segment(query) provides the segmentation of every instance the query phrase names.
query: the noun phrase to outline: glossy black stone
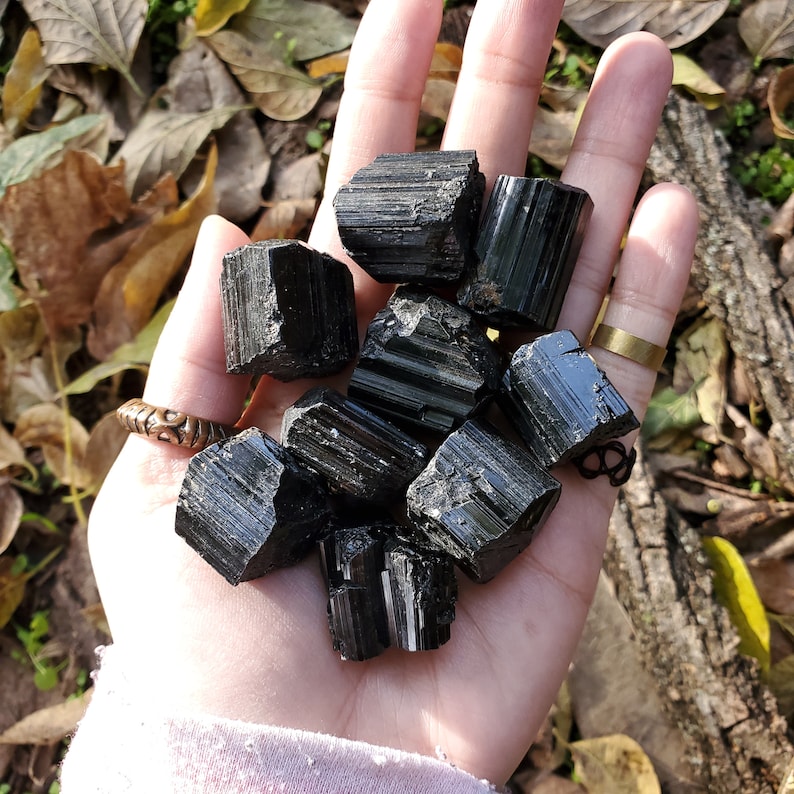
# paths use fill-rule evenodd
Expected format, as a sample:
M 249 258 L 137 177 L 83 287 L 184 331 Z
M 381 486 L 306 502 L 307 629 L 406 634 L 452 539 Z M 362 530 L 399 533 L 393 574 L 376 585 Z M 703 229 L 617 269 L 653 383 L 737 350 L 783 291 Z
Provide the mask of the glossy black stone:
M 530 542 L 558 501 L 561 486 L 525 451 L 503 437 L 486 421 L 469 420 L 443 442 L 426 468 L 410 485 L 407 492 L 407 514 L 417 530 L 421 542 L 438 553 L 449 554 L 466 574 L 476 581 L 485 582 L 492 578 L 520 553 Z
M 318 478 L 298 465 L 291 455 L 262 431 L 252 428 L 205 448 L 190 459 L 177 503 L 175 527 L 178 534 L 232 584 L 260 577 L 274 569 L 296 563 L 306 555 L 326 528 L 328 520 L 327 495 Z
M 467 311 L 421 288 L 399 287 L 370 325 L 348 388 L 349 396 L 380 415 L 400 423 L 406 422 L 427 430 L 447 433 L 481 409 L 499 388 L 502 372 L 500 357 L 492 343 Z
M 345 264 L 296 240 L 269 240 L 243 246 L 225 255 L 221 279 L 221 293 L 227 369 L 231 373 L 266 374 L 283 381 L 304 377 L 318 377 L 337 372 L 354 359 L 358 351 L 358 335 L 352 276 Z
M 424 466 L 428 455 L 427 448 L 395 426 L 331 389 L 320 387 L 309 391 L 284 413 L 282 428 L 282 443 L 305 465 L 326 478 L 332 489 L 374 502 L 385 503 L 397 497 Z
M 541 337 L 517 350 L 504 377 L 500 405 L 512 422 L 536 459 L 547 468 L 564 463 L 587 452 L 594 445 L 623 435 L 640 426 L 631 409 L 590 355 L 583 348 L 572 332 L 561 330 Z
M 334 200 L 338 229 L 344 248 L 357 263 L 377 281 L 434 285 L 457 282 L 465 269 L 474 263 L 473 245 L 482 204 L 485 182 L 474 151 L 439 151 L 383 154 L 355 174 L 348 184 L 340 188 Z
M 451 625 L 455 617 L 455 603 L 457 599 L 457 583 L 451 558 L 445 555 L 419 551 L 404 539 L 392 539 L 385 544 L 383 584 L 385 606 L 392 645 L 410 651 L 434 650 L 450 640 Z
M 321 566 L 329 589 L 328 615 L 329 625 L 334 647 L 344 659 L 361 661 L 378 655 L 391 643 L 381 580 L 384 564 L 383 549 L 388 536 L 382 528 L 368 526 L 336 528 L 320 541 Z
M 458 292 L 458 302 L 482 317 L 493 327 L 521 327 L 545 331 L 555 327 L 592 211 L 593 202 L 585 191 L 554 180 L 521 178 L 501 175 L 497 179 L 485 211 L 476 244 L 479 262 L 468 271 Z

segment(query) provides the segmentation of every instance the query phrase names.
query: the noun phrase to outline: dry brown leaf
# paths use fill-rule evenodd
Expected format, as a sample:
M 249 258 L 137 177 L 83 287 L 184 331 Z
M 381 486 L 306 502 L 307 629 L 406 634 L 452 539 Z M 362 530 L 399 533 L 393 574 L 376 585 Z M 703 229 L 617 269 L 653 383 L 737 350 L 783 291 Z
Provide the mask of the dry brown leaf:
M 323 185 L 321 169 L 324 155 L 318 151 L 299 158 L 277 173 L 273 181 L 272 194 L 274 202 L 286 200 L 315 198 L 321 193 Z
M 711 27 L 726 12 L 731 0 L 620 0 L 566 0 L 562 18 L 580 37 L 597 46 L 604 47 L 625 33 L 643 30 L 656 34 L 666 42 L 671 49 L 675 49 L 695 39 Z
M 37 27 L 43 41 L 45 58 L 49 64 L 87 63 L 114 69 L 123 75 L 130 83 L 134 84 L 130 68 L 143 29 L 148 8 L 147 0 L 21 0 L 26 12 Z
M 789 558 L 785 559 L 756 558 L 748 563 L 749 570 L 762 601 L 767 609 L 777 614 L 794 615 L 794 559 Z
M 136 198 L 151 187 L 164 173 L 170 173 L 178 179 L 190 163 L 198 150 L 212 131 L 225 125 L 241 108 L 236 106 L 210 109 L 199 113 L 177 113 L 156 108 L 148 111 L 128 136 L 112 160 L 112 164 L 125 163 L 124 181 L 130 195 Z
M 103 281 L 95 302 L 94 317 L 87 341 L 89 350 L 96 358 L 103 360 L 122 344 L 131 340 L 148 322 L 164 289 L 184 262 L 192 248 L 201 222 L 216 209 L 213 183 L 217 161 L 216 148 L 211 148 L 204 179 L 196 192 L 177 209 L 152 223 L 132 246 L 124 257 L 107 275 Z
M 229 220 L 241 222 L 251 217 L 261 206 L 263 187 L 269 175 L 270 160 L 263 140 L 250 110 L 243 110 L 235 115 L 228 123 L 215 133 L 215 142 L 218 148 L 218 166 L 215 181 L 215 190 L 218 202 L 218 212 Z M 221 61 L 204 42 L 194 39 L 190 46 L 174 59 L 169 68 L 168 90 L 171 95 L 171 109 L 182 114 L 200 112 L 213 108 L 245 105 L 245 97 Z M 181 184 L 187 195 L 195 190 L 203 175 L 204 165 L 201 158 L 195 158 L 186 170 L 181 180 Z
M 739 32 L 747 47 L 754 56 L 759 59 L 785 58 L 794 56 L 794 0 L 758 0 L 747 7 L 741 14 L 738 25 Z
M 794 128 L 785 119 L 794 100 L 794 65 L 789 65 L 775 74 L 768 85 L 767 99 L 775 135 L 780 138 L 788 140 L 794 140 Z
M 455 84 L 446 79 L 428 79 L 426 83 L 421 101 L 421 110 L 425 113 L 433 117 L 445 121 L 448 117 L 455 89 Z
M 24 450 L 19 442 L 7 431 L 2 423 L 0 423 L 0 472 L 13 466 L 16 467 L 25 466 L 26 460 Z M 1 554 L 3 549 L 0 549 Z
M 37 177 L 10 187 L 0 202 L 0 228 L 3 237 L 14 255 L 21 280 L 31 297 L 38 303 L 50 333 L 55 334 L 60 330 L 86 321 L 100 280 L 111 263 L 93 260 L 88 255 L 92 236 L 123 222 L 131 205 L 122 183 L 122 167 L 104 167 L 92 155 L 70 151 L 65 154 L 62 163 Z
M 15 536 L 22 516 L 24 512 L 24 504 L 17 490 L 8 482 L 0 483 L 0 555 L 6 550 Z M 2 432 L 0 432 L 0 445 L 2 444 Z M 0 454 L 2 454 L 2 447 L 0 446 Z
M 0 734 L 0 744 L 24 745 L 45 745 L 57 743 L 73 732 L 84 714 L 91 697 L 91 690 L 80 696 L 75 697 L 58 704 L 41 709 L 25 717 Z
M 639 744 L 629 737 L 621 734 L 577 741 L 569 745 L 572 755 L 577 776 L 589 794 L 661 794 L 661 787 L 651 762 Z
M 309 224 L 314 215 L 318 201 L 314 199 L 292 199 L 278 202 L 269 207 L 261 216 L 251 234 L 252 241 L 257 241 L 273 239 L 296 239 Z
M 68 438 L 66 433 L 65 416 L 62 408 L 53 403 L 43 403 L 28 409 L 18 417 L 13 436 L 25 447 L 40 447 L 46 462 L 57 479 L 65 484 L 83 488 L 90 484 L 90 474 L 85 464 L 88 439 L 88 430 L 74 417 L 69 415 Z
M 586 790 L 577 783 L 569 779 L 555 775 L 551 775 L 544 778 L 526 790 L 528 794 L 585 794 Z
M 296 120 L 310 112 L 322 95 L 322 87 L 304 73 L 287 65 L 282 58 L 274 56 L 260 43 L 232 30 L 223 30 L 210 36 L 209 41 L 216 54 L 223 60 L 249 93 L 252 100 L 261 111 L 271 118 L 286 121 Z
M 90 478 L 89 488 L 93 491 L 98 490 L 128 437 L 128 433 L 122 428 L 114 412 L 104 415 L 91 430 L 86 449 L 86 468 Z
M 25 32 L 19 44 L 3 84 L 2 99 L 3 121 L 8 132 L 15 136 L 21 133 L 28 118 L 36 105 L 48 72 L 43 56 L 40 39 L 35 29 L 31 28 Z
M 735 407 L 726 402 L 725 407 L 726 415 L 737 431 L 732 437 L 736 445 L 741 451 L 744 457 L 752 467 L 754 476 L 762 482 L 768 478 L 772 482 L 780 479 L 781 472 L 776 455 L 767 435 L 758 430 L 747 418 L 744 414 Z
M 463 52 L 461 48 L 454 44 L 442 42 L 437 42 L 434 48 L 429 75 L 430 79 L 444 79 L 456 82 L 461 68 L 463 56 Z
M 553 112 L 539 106 L 536 110 L 530 140 L 529 151 L 553 167 L 562 170 L 566 162 L 571 147 L 576 121 L 576 113 L 572 111 L 563 111 Z
M 7 363 L 14 365 L 35 355 L 39 352 L 46 337 L 37 306 L 30 304 L 15 309 L 0 313 L 0 348 Z
M 37 356 L 18 363 L 8 374 L 8 384 L 5 393 L 0 393 L 0 407 L 2 407 L 2 420 L 13 425 L 20 415 L 29 408 L 43 402 L 50 402 L 56 398 L 57 387 L 52 376 L 51 368 L 42 356 Z
M 6 626 L 11 619 L 16 609 L 24 598 L 25 584 L 29 577 L 24 573 L 14 571 L 15 561 L 12 557 L 8 556 L 0 556 L 0 629 Z

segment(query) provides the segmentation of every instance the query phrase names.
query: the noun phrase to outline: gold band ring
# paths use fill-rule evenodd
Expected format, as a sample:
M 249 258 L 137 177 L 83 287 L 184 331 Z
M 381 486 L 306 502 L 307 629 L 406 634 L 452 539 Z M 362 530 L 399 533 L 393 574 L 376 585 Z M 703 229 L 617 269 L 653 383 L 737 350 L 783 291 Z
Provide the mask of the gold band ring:
M 130 432 L 174 445 L 199 451 L 212 444 L 237 432 L 236 428 L 218 423 L 171 409 L 153 406 L 140 399 L 132 399 L 118 408 L 116 414 L 121 425 Z
M 660 346 L 617 328 L 602 323 L 597 328 L 592 338 L 591 345 L 600 347 L 656 371 L 660 369 L 667 353 L 666 348 Z

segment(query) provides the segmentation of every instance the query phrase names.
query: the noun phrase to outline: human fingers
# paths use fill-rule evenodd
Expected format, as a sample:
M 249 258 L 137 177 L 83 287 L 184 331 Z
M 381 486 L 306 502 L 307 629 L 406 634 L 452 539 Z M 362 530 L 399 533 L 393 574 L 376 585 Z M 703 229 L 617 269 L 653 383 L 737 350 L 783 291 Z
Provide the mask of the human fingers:
M 581 339 L 588 335 L 599 310 L 617 259 L 621 242 L 671 81 L 672 65 L 669 50 L 663 42 L 651 34 L 638 33 L 623 37 L 608 48 L 600 61 L 567 163 L 561 177 L 562 181 L 586 190 L 593 200 L 594 208 L 588 229 L 560 315 L 558 327 L 569 328 Z
M 505 0 L 478 3 L 473 13 L 465 44 L 462 65 L 445 130 L 443 149 L 475 149 L 483 172 L 491 186 L 499 174 L 524 175 L 530 134 L 551 44 L 558 24 L 563 3 L 559 0 Z
M 356 285 L 359 314 L 366 322 L 382 306 L 391 291 L 391 286 L 377 284 L 345 255 L 338 237 L 332 201 L 339 187 L 348 182 L 356 171 L 384 152 L 405 152 L 414 150 L 421 99 L 441 21 L 443 6 L 442 0 L 371 0 L 360 23 L 351 52 L 345 78 L 345 86 L 337 116 L 323 199 L 309 239 L 310 244 L 345 261 L 350 265 Z

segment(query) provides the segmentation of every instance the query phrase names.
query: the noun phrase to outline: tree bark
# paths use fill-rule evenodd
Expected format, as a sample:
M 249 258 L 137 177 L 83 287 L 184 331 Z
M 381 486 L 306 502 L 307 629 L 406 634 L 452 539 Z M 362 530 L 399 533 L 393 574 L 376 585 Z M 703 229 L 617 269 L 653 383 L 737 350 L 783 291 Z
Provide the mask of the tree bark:
M 763 400 L 771 423 L 768 435 L 779 462 L 781 483 L 794 493 L 794 279 L 786 280 L 771 257 L 762 231 L 754 222 L 742 189 L 731 175 L 726 158 L 726 144 L 712 131 L 702 106 L 671 93 L 647 167 L 656 182 L 674 181 L 687 187 L 698 201 L 701 213 L 701 226 L 696 251 L 693 276 L 708 307 L 724 324 L 733 353 L 740 358 Z
M 623 488 L 612 518 L 605 568 L 615 585 L 619 600 L 631 617 L 645 665 L 653 673 L 669 713 L 683 732 L 694 767 L 702 770 L 703 781 L 711 792 L 775 793 L 793 753 L 785 722 L 771 693 L 762 685 L 755 661 L 737 653 L 738 638 L 726 611 L 716 602 L 710 573 L 697 532 L 672 511 L 658 490 L 641 452 L 631 480 Z M 778 458 L 780 481 L 791 490 L 794 474 L 794 281 L 787 284 L 767 249 L 762 231 L 754 225 L 744 193 L 729 173 L 724 142 L 709 126 L 704 109 L 671 93 L 648 165 L 655 182 L 673 181 L 686 186 L 700 203 L 701 219 L 693 276 L 709 309 L 723 322 L 733 353 L 739 357 L 763 400 L 770 420 L 769 438 Z
M 786 721 L 779 715 L 774 697 L 760 681 L 756 661 L 737 653 L 738 638 L 726 611 L 716 603 L 711 578 L 697 532 L 672 512 L 658 490 L 641 450 L 631 479 L 623 488 L 612 517 L 605 569 L 614 582 L 619 600 L 631 617 L 644 665 L 655 677 L 667 711 L 679 727 L 689 748 L 688 765 L 702 772 L 701 782 L 714 794 L 773 794 L 783 778 L 793 749 L 786 735 Z

